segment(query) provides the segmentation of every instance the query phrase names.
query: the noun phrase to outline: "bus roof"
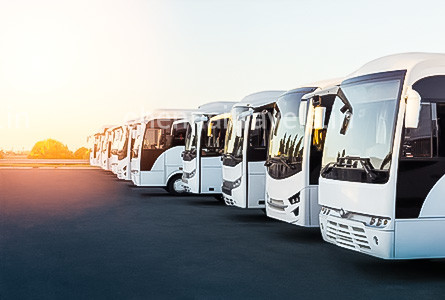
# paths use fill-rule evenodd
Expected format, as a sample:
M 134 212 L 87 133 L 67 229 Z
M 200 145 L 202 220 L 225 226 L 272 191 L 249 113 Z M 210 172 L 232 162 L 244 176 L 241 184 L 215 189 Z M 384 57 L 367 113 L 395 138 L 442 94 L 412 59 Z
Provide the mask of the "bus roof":
M 234 107 L 242 106 L 255 107 L 259 107 L 270 104 L 274 103 L 278 97 L 286 91 L 281 91 L 277 90 L 275 91 L 264 91 L 251 94 L 246 96 L 239 102 L 234 105 Z
M 146 123 L 150 122 L 151 120 L 158 119 L 190 119 L 193 112 L 196 112 L 196 110 L 188 109 L 158 109 L 151 112 L 145 116 L 143 122 Z
M 335 79 L 331 79 L 315 82 L 314 82 L 312 87 L 317 89 L 312 92 L 307 94 L 302 97 L 302 100 L 306 100 L 314 96 L 315 95 L 320 95 L 320 96 L 328 94 L 336 93 L 338 89 L 338 87 L 341 83 L 343 79 L 344 78 L 333 78 Z
M 315 88 L 316 90 L 313 92 L 304 96 L 303 99 L 306 99 L 312 97 L 308 95 L 311 95 L 318 91 L 328 89 L 337 86 L 342 82 L 343 78 L 332 78 L 334 79 L 330 79 L 319 81 L 304 85 L 300 87 L 290 90 L 283 94 L 288 94 L 292 93 L 297 92 L 303 89 Z
M 227 112 L 229 112 L 231 109 L 237 102 L 233 101 L 217 101 L 215 102 L 210 102 L 199 106 L 198 109 L 197 114 L 219 114 Z
M 441 53 L 433 53 L 414 52 L 410 53 L 404 53 L 385 56 L 371 61 L 366 64 L 345 78 L 345 79 L 349 79 L 365 75 L 391 71 L 403 70 L 407 70 L 406 80 L 406 84 L 410 86 L 420 79 L 426 77 L 436 75 L 445 75 L 445 54 Z
M 123 125 L 116 125 L 114 126 L 113 126 L 107 129 L 107 131 L 109 131 L 110 132 L 123 127 L 121 126 Z

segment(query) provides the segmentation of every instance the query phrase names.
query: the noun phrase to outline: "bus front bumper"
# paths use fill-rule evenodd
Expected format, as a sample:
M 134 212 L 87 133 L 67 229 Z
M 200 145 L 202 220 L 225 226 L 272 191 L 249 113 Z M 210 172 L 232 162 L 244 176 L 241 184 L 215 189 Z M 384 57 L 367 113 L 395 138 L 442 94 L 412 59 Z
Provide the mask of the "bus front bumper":
M 361 222 L 333 216 L 327 215 L 322 212 L 320 214 L 320 229 L 324 240 L 328 242 L 344 248 L 385 259 L 394 259 L 394 230 L 383 230 L 366 226 Z

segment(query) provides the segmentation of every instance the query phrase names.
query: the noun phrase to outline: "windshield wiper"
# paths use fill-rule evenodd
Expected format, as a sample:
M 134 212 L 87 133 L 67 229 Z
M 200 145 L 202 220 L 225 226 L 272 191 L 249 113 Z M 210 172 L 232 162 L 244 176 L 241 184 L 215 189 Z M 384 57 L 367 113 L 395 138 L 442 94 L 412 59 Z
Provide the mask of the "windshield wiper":
M 232 154 L 228 153 L 227 153 L 223 154 L 224 159 L 225 158 L 228 158 L 234 160 L 240 160 L 240 158 L 238 158 Z
M 295 162 L 290 162 L 289 159 L 283 156 L 276 156 L 278 157 L 274 157 L 268 158 L 266 162 L 265 161 L 265 166 L 268 167 L 272 165 L 274 163 L 278 163 L 284 165 L 288 168 L 293 169 L 295 169 L 295 165 L 299 163 Z
M 371 179 L 374 180 L 378 177 L 377 172 L 376 174 L 375 169 L 370 160 L 370 158 L 353 157 L 349 156 L 344 156 L 346 157 L 339 158 L 340 162 L 340 166 L 345 167 L 357 167 L 357 164 L 351 164 L 348 162 L 359 162 L 362 166 L 364 170 Z
M 369 158 L 367 159 L 360 159 L 360 162 L 363 167 L 363 168 L 368 175 L 372 180 L 375 180 L 378 176 Z
M 375 169 L 370 160 L 370 158 L 366 158 L 347 156 L 337 158 L 337 162 L 332 162 L 327 164 L 321 171 L 321 175 L 324 176 L 330 173 L 333 169 L 337 167 L 346 168 L 357 168 L 359 163 L 368 176 L 373 180 L 376 180 L 380 175 L 376 173 Z
M 337 162 L 332 162 L 328 163 L 326 166 L 325 165 L 321 171 L 321 176 L 324 176 L 330 173 L 335 167 L 339 166 L 339 163 Z
M 392 152 L 389 152 L 388 154 L 383 160 L 380 166 L 380 170 L 383 170 L 384 166 L 391 162 L 392 158 Z

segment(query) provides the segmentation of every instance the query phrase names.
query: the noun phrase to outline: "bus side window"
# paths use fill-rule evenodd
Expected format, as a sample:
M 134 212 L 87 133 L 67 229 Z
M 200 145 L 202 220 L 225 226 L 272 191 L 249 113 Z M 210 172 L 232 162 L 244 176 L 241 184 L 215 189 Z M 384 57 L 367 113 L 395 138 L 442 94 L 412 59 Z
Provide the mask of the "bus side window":
M 266 114 L 258 114 L 256 118 L 252 118 L 251 122 L 255 122 L 255 129 L 249 128 L 249 137 L 248 144 L 249 148 L 247 153 L 249 161 L 259 161 L 266 160 L 267 156 L 267 150 L 271 121 L 271 114 L 270 112 Z
M 431 158 L 437 155 L 437 147 L 436 128 L 435 119 L 436 121 L 436 116 L 432 116 L 432 108 L 435 113 L 435 104 L 426 103 L 422 103 L 419 120 L 418 128 L 405 128 L 404 133 L 404 139 L 402 152 L 403 158 L 407 159 L 412 158 Z
M 437 103 L 436 106 L 436 111 L 437 115 L 436 122 L 437 126 L 436 135 L 435 139 L 437 140 L 437 152 L 439 157 L 445 157 L 445 104 L 443 103 Z
M 145 137 L 143 143 L 143 148 L 144 150 L 157 149 L 163 149 L 163 147 L 165 143 L 165 134 L 162 133 L 163 129 L 147 129 L 145 135 Z
M 177 123 L 172 130 L 172 138 L 171 147 L 180 146 L 184 146 L 185 144 L 185 139 L 187 132 L 187 128 L 189 123 Z
M 223 120 L 215 120 L 210 124 L 206 124 L 203 128 L 201 139 L 202 157 L 211 157 L 220 156 L 224 146 L 225 132 L 225 128 L 222 126 L 224 125 Z M 212 130 L 211 136 L 208 136 L 209 125 Z

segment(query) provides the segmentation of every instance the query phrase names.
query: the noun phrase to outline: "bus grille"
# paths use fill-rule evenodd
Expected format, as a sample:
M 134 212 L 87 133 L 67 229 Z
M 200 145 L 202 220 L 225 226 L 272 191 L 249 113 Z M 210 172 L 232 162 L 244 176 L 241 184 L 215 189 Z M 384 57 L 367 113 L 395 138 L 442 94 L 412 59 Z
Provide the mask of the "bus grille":
M 328 220 L 326 234 L 328 238 L 337 244 L 343 246 L 347 248 L 364 251 L 371 250 L 367 237 L 363 228 L 351 226 L 337 222 L 332 221 Z

